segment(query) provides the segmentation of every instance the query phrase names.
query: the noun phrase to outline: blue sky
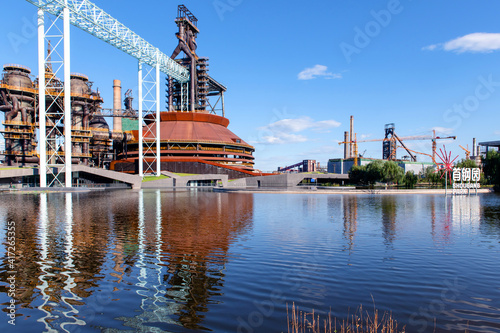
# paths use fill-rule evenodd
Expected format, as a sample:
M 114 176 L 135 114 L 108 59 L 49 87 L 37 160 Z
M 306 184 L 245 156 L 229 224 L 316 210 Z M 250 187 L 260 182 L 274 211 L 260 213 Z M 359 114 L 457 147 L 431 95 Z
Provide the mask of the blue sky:
M 370 0 L 267 1 L 257 0 L 187 0 L 183 2 L 199 20 L 198 55 L 210 58 L 210 75 L 228 87 L 226 98 L 226 116 L 232 121 L 228 128 L 255 146 L 256 167 L 267 172 L 306 159 L 315 159 L 325 166 L 329 158 L 341 157 L 343 149 L 338 143 L 349 128 L 349 116 L 353 115 L 358 140 L 384 138 L 384 124 L 395 123 L 398 136 L 431 135 L 434 128 L 440 136 L 457 135 L 457 141 L 439 141 L 455 155 L 465 156 L 458 144 L 471 148 L 473 136 L 479 141 L 500 140 L 499 116 L 500 96 L 500 26 L 498 22 L 500 3 L 489 0 L 477 2 L 454 0 L 431 1 L 425 0 L 374 1 Z M 130 88 L 137 94 L 137 60 L 74 27 L 72 31 L 71 71 L 87 74 L 105 99 L 105 107 L 112 107 L 112 80 L 121 79 L 124 90 Z M 179 3 L 168 1 L 143 1 L 139 7 L 136 0 L 95 0 L 96 4 L 164 52 L 169 56 L 176 45 L 174 21 Z M 19 63 L 37 71 L 37 40 L 34 20 L 37 8 L 25 1 L 7 0 L 8 13 L 0 22 L 0 64 Z M 366 157 L 382 157 L 381 142 L 359 143 L 359 151 Z M 431 141 L 406 141 L 409 147 L 425 153 L 431 153 Z

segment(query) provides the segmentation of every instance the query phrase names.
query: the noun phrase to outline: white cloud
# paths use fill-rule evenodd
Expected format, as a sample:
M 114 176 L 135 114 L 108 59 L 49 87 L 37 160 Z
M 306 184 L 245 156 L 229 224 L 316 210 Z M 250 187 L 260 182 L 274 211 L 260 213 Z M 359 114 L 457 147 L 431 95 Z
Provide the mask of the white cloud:
M 327 79 L 341 79 L 343 75 L 339 73 L 335 73 L 327 72 L 327 66 L 321 65 L 315 65 L 314 67 L 305 69 L 298 74 L 298 79 L 301 80 L 309 80 L 314 79 L 321 76 L 325 77 Z
M 307 116 L 293 119 L 283 119 L 259 128 L 258 129 L 261 133 L 265 133 L 267 135 L 262 135 L 259 143 L 270 144 L 274 144 L 295 143 L 308 141 L 306 136 L 299 134 L 292 134 L 308 130 L 312 130 L 318 132 L 328 132 L 329 129 L 338 127 L 342 124 L 334 120 L 329 120 L 317 121 Z
M 437 126 L 439 127 L 433 127 L 432 130 L 433 130 L 437 133 L 435 134 L 442 134 L 449 135 L 453 133 L 454 129 L 452 128 L 441 127 Z
M 329 120 L 317 121 L 307 116 L 302 117 L 293 119 L 283 119 L 270 124 L 258 129 L 265 129 L 273 131 L 282 132 L 300 132 L 309 129 L 322 131 L 328 129 L 339 127 L 341 124 L 334 120 Z
M 500 33 L 472 33 L 467 35 L 454 39 L 444 43 L 435 44 L 424 47 L 423 50 L 434 50 L 438 48 L 441 48 L 446 51 L 453 51 L 458 53 L 469 52 L 484 53 L 488 53 L 500 49 Z
M 441 45 L 442 44 L 432 44 L 434 45 L 430 45 L 422 48 L 423 50 L 427 50 L 431 51 L 436 49 L 437 47 Z
M 304 151 L 298 154 L 298 156 L 306 156 L 310 158 L 318 159 L 319 157 L 320 156 L 325 155 L 340 154 L 344 151 L 342 147 L 338 145 L 332 146 L 325 145 L 315 149 Z
M 265 136 L 262 137 L 263 141 L 258 143 L 273 144 L 278 144 L 295 143 L 306 142 L 307 140 L 306 136 L 301 135 L 278 132 L 273 135 Z

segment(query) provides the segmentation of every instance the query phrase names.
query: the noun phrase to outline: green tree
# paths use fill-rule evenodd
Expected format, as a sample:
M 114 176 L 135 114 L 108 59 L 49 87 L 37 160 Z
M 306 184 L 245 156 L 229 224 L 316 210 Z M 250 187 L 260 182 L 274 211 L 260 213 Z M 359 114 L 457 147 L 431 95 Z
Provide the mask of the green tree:
M 375 160 L 370 163 L 366 166 L 366 182 L 372 185 L 376 182 L 382 181 L 383 177 L 383 173 L 382 172 L 384 164 L 384 162 L 379 160 Z
M 441 170 L 442 171 L 436 171 L 436 167 L 434 166 L 430 166 L 425 169 L 424 174 L 424 180 L 433 186 L 435 186 L 438 184 L 444 184 L 444 180 L 445 176 L 443 174 L 445 173 Z
M 500 192 L 500 153 L 497 151 L 488 151 L 483 161 L 483 169 L 485 177 L 489 183 L 494 185 L 495 191 Z
M 476 168 L 478 167 L 475 161 L 473 160 L 469 160 L 463 159 L 455 165 L 457 166 L 455 167 L 460 168 Z
M 386 161 L 383 166 L 382 172 L 383 176 L 383 180 L 389 183 L 397 183 L 401 182 L 404 176 L 404 172 L 402 168 L 398 166 L 396 162 L 392 161 Z
M 406 188 L 414 188 L 416 183 L 418 182 L 419 176 L 417 175 L 412 171 L 407 171 L 403 179 L 403 181 L 405 185 Z
M 425 181 L 429 183 L 433 183 L 433 174 L 434 174 L 436 169 L 435 166 L 430 166 L 426 168 L 425 168 L 423 176 Z
M 366 166 L 361 166 L 355 165 L 348 172 L 351 183 L 358 184 L 362 185 L 367 183 L 366 178 L 367 180 L 366 171 Z

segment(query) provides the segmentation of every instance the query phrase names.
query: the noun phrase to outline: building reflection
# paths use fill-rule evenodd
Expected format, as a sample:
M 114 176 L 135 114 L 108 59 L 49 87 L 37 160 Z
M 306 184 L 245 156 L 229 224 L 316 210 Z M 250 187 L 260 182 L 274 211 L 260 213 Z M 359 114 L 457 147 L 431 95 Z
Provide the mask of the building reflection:
M 500 206 L 489 200 L 485 200 L 481 199 L 480 204 L 482 214 L 483 218 L 480 227 L 480 231 L 485 235 L 495 235 L 500 239 Z
M 479 227 L 481 215 L 480 201 L 480 197 L 476 195 L 464 196 L 466 195 L 456 195 L 451 197 L 451 205 L 452 219 L 453 227 L 459 230 L 465 225 L 469 230 L 471 226 Z
M 397 219 L 397 202 L 396 204 L 397 196 L 391 196 L 381 195 L 381 209 L 382 229 L 385 245 L 391 245 L 394 241 L 396 237 Z
M 355 194 L 354 196 L 342 196 L 343 218 L 343 235 L 346 241 L 347 245 L 347 249 L 350 253 L 353 250 L 354 246 L 355 237 L 357 229 L 358 213 L 358 198 Z
M 137 231 L 138 239 L 138 246 L 136 267 L 139 271 L 136 283 L 137 293 L 141 298 L 140 303 L 141 313 L 133 317 L 120 317 L 125 325 L 141 331 L 177 330 L 172 326 L 182 326 L 189 329 L 205 329 L 202 322 L 211 302 L 217 302 L 214 298 L 222 294 L 225 265 L 228 259 L 230 244 L 251 226 L 253 210 L 253 196 L 248 194 L 207 193 L 196 191 L 190 191 L 176 194 L 158 191 L 150 192 L 139 192 L 139 211 Z
M 216 296 L 222 294 L 225 264 L 228 260 L 230 244 L 251 227 L 253 212 L 253 196 L 249 194 L 234 194 L 199 192 L 195 190 L 185 192 L 127 191 L 75 194 L 51 194 L 4 196 L 1 220 L 15 221 L 17 230 L 16 257 L 18 261 L 17 292 L 16 296 L 19 306 L 18 314 L 37 318 L 44 331 L 72 331 L 94 319 L 98 311 L 105 312 L 108 304 L 123 297 L 129 297 L 131 284 L 136 292 L 137 307 L 120 319 L 127 326 L 146 331 L 156 331 L 149 326 L 178 325 L 195 329 L 202 328 L 202 323 L 209 304 L 216 301 Z M 6 282 L 8 267 L 7 256 L 0 263 L 0 277 Z M 103 298 L 102 290 L 110 284 L 109 291 Z M 6 243 L 6 231 L 1 240 Z
M 210 200 L 198 192 L 198 196 L 185 201 L 175 195 L 173 205 L 161 205 L 164 209 L 162 216 L 164 228 L 162 234 L 163 243 L 164 261 L 168 263 L 167 271 L 163 278 L 168 285 L 166 296 L 177 303 L 183 304 L 182 308 L 177 310 L 178 320 L 183 326 L 193 329 L 198 328 L 207 310 L 207 306 L 213 296 L 221 295 L 223 285 L 224 271 L 230 244 L 240 235 L 249 228 L 253 212 L 253 196 L 246 194 L 217 194 L 216 200 Z M 196 211 L 192 207 L 200 207 Z

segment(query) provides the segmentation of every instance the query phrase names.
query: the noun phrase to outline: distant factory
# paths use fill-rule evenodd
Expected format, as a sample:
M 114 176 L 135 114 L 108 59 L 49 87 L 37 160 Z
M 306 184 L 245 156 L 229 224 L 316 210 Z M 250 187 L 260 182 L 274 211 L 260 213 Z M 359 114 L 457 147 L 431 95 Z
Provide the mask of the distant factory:
M 334 158 L 329 160 L 327 166 L 327 172 L 334 173 L 347 174 L 354 165 L 366 165 L 376 160 L 389 161 L 395 161 L 405 172 L 412 171 L 416 174 L 422 172 L 428 167 L 435 165 L 436 158 L 437 140 L 448 139 L 456 140 L 456 136 L 436 136 L 435 130 L 432 135 L 423 135 L 399 137 L 396 132 L 394 123 L 386 124 L 384 128 L 385 133 L 384 138 L 374 139 L 357 140 L 353 124 L 353 116 L 350 117 L 350 131 L 344 131 L 344 140 L 338 144 L 344 146 L 344 154 L 343 158 Z M 367 142 L 382 142 L 382 159 L 365 158 L 364 153 L 360 154 L 358 150 L 358 144 Z M 423 153 L 408 148 L 404 142 L 412 140 L 431 140 L 432 144 L 432 154 Z M 417 155 L 423 155 L 431 158 L 432 162 L 417 162 Z M 397 149 L 402 149 L 407 154 L 402 158 L 397 160 Z

